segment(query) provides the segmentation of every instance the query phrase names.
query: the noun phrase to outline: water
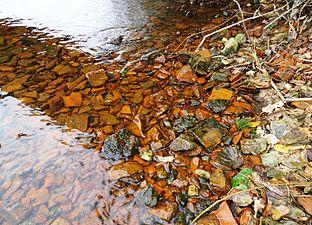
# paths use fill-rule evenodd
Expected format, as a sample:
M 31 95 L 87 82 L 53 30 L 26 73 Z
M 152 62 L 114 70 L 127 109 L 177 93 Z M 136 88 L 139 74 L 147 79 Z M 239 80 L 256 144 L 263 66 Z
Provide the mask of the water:
M 150 36 L 156 36 L 158 40 L 169 36 L 175 38 L 176 29 L 176 25 L 180 23 L 188 24 L 191 29 L 187 31 L 183 28 L 183 34 L 186 35 L 205 25 L 211 19 L 212 15 L 216 14 L 215 10 L 198 8 L 191 10 L 197 16 L 190 16 L 188 11 L 180 10 L 181 4 L 177 4 L 173 1 L 159 0 L 130 0 L 126 1 L 120 0 L 69 0 L 65 1 L 59 0 L 29 0 L 26 5 L 24 0 L 9 0 L 11 1 L 0 0 L 0 18 L 8 18 L 15 19 L 20 24 L 44 29 L 55 36 L 61 36 L 68 35 L 75 41 L 80 48 L 93 54 L 103 52 L 108 49 L 120 49 L 120 44 L 115 42 L 120 36 L 124 39 L 122 43 L 132 45 L 133 40 L 140 41 L 150 39 Z M 140 34 L 140 38 L 136 38 L 137 34 Z
M 52 125 L 49 117 L 44 115 L 40 112 L 26 106 L 16 99 L 11 97 L 7 97 L 0 100 L 0 142 L 1 146 L 0 151 L 0 165 L 1 169 L 0 180 L 0 211 L 0 222 L 7 222 L 3 224 L 17 224 L 14 222 L 26 222 L 32 224 L 48 224 L 56 218 L 64 218 L 68 219 L 72 222 L 77 221 L 88 221 L 93 224 L 96 224 L 96 217 L 91 213 L 94 206 L 97 194 L 100 193 L 102 184 L 104 178 L 99 167 L 98 155 L 91 150 L 87 150 L 81 146 L 84 142 L 82 140 L 88 141 L 88 135 L 77 131 L 63 132 L 63 128 Z

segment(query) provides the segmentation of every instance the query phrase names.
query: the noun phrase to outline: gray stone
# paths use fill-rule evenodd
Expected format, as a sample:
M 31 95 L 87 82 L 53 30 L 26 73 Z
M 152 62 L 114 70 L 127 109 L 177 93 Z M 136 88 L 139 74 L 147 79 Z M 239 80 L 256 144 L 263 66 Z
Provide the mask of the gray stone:
M 241 149 L 244 154 L 251 154 L 256 155 L 261 153 L 265 151 L 267 146 L 267 144 L 266 139 L 262 138 L 257 138 L 255 139 L 245 139 L 241 141 Z
M 185 151 L 192 150 L 196 148 L 197 144 L 190 140 L 190 137 L 184 134 L 181 134 L 180 136 L 171 142 L 170 146 L 169 146 L 171 150 L 176 151 Z
M 137 137 L 131 134 L 127 130 L 123 129 L 120 130 L 114 134 L 110 135 L 104 142 L 104 144 L 102 148 L 101 155 L 105 158 L 109 159 L 118 160 L 123 158 L 127 158 L 133 155 L 138 153 L 138 151 L 139 141 Z

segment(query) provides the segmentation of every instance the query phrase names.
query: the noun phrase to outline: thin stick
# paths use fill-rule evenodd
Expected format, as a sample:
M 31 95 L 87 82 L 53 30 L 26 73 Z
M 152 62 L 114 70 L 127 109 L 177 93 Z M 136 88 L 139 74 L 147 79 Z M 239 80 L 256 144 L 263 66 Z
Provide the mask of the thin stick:
M 244 18 L 244 14 L 239 3 L 235 0 L 233 1 L 236 3 L 241 14 L 242 20 L 242 21 L 246 20 Z M 248 39 L 249 41 L 250 39 L 250 37 L 247 31 L 247 30 L 245 22 L 243 22 L 243 26 Z
M 278 89 L 276 85 L 275 84 L 272 79 L 271 79 L 270 83 L 273 88 L 276 92 L 279 97 L 280 97 L 283 102 L 283 103 L 287 103 L 286 102 L 284 97 Z
M 235 23 L 228 26 L 227 26 L 215 31 L 204 36 L 202 40 L 198 46 L 196 50 L 199 50 L 200 48 L 204 43 L 207 38 L 222 31 L 238 25 L 245 22 L 256 19 L 263 17 L 270 14 L 274 11 L 280 10 L 286 7 L 288 5 L 285 5 L 281 7 L 272 11 L 265 13 L 261 15 L 255 16 L 250 17 Z
M 312 98 L 286 98 L 285 101 L 288 102 L 299 102 L 312 101 Z
M 248 192 L 259 189 L 263 189 L 266 188 L 267 184 L 266 186 L 260 186 L 252 188 L 245 190 L 239 191 L 228 195 L 224 197 L 219 200 L 216 201 L 200 213 L 192 222 L 193 225 L 200 217 L 201 217 L 207 212 L 211 210 L 214 206 L 232 197 L 242 193 Z M 311 186 L 312 184 L 312 182 L 300 182 L 296 183 L 292 182 L 294 183 L 282 184 L 269 184 L 269 186 L 293 186 L 298 187 Z
M 282 17 L 284 16 L 294 9 L 300 6 L 303 2 L 299 3 L 299 5 L 295 6 L 294 6 L 288 10 L 283 13 L 268 24 L 263 28 L 266 29 L 271 26 L 271 25 Z

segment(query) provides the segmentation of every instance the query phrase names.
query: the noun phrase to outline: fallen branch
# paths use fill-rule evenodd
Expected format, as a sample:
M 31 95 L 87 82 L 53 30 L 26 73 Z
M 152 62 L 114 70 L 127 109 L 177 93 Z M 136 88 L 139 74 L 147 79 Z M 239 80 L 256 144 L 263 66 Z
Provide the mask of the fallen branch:
M 287 98 L 283 100 L 285 100 L 285 102 L 301 102 L 312 101 L 312 98 Z
M 249 192 L 254 190 L 263 189 L 267 188 L 267 186 L 286 186 L 303 187 L 308 186 L 308 187 L 312 185 L 312 182 L 302 182 L 298 183 L 294 182 L 293 183 L 281 184 L 272 184 L 260 186 L 252 188 L 245 190 L 239 191 L 228 195 L 218 200 L 213 203 L 199 214 L 192 222 L 193 225 L 200 217 L 201 217 L 215 206 L 220 203 L 231 198 L 232 197 L 242 193 Z
M 273 88 L 276 92 L 278 96 L 279 96 L 283 103 L 286 103 L 286 101 L 284 97 L 278 89 L 276 85 L 275 84 L 272 79 L 271 79 L 270 83 Z
M 263 17 L 272 13 L 272 12 L 280 10 L 286 7 L 287 5 L 287 4 L 279 8 L 269 12 L 265 13 L 264 14 L 250 17 L 235 23 L 227 26 L 215 31 L 204 36 L 202 40 L 198 46 L 196 50 L 198 51 L 204 43 L 207 38 L 222 31 L 230 28 L 241 24 L 251 20 L 257 19 Z
M 233 1 L 236 3 L 241 14 L 242 20 L 242 21 L 246 20 L 244 18 L 244 14 L 239 3 L 240 2 L 238 2 L 235 0 Z M 243 23 L 243 25 L 246 35 L 247 35 L 247 39 L 250 40 L 250 37 L 247 31 L 246 25 L 244 21 Z

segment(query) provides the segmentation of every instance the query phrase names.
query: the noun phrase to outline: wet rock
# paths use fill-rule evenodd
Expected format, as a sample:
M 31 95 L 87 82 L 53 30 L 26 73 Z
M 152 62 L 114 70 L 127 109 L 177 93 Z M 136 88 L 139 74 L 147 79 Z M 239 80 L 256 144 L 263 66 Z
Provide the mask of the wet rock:
M 227 40 L 224 47 L 221 51 L 222 54 L 225 55 L 230 55 L 236 52 L 238 48 L 238 42 L 233 38 L 229 38 L 231 39 Z
M 194 52 L 189 56 L 191 56 L 189 60 L 189 64 L 196 68 L 198 68 L 206 70 L 209 68 L 210 61 L 211 59 L 211 55 L 209 51 L 207 50 L 201 50 Z
M 174 219 L 173 220 L 174 225 L 184 225 L 191 224 L 191 223 L 194 218 L 194 214 L 188 210 L 183 210 L 183 213 L 182 211 L 178 212 Z
M 0 46 L 4 45 L 5 44 L 5 40 L 3 36 L 0 36 Z
M 265 151 L 267 146 L 267 144 L 266 139 L 262 138 L 257 138 L 255 139 L 247 139 L 241 140 L 241 149 L 244 154 L 251 154 L 256 155 L 261 153 Z
M 199 188 L 195 185 L 190 185 L 188 188 L 188 196 L 192 197 L 197 196 L 198 196 L 199 192 Z
M 128 177 L 135 174 L 143 172 L 143 166 L 140 164 L 136 162 L 126 162 L 122 163 L 112 166 L 108 172 L 108 176 L 109 180 L 116 180 L 122 178 Z
M 185 116 L 187 117 L 182 117 L 176 120 L 175 121 L 173 125 L 173 127 L 174 131 L 179 133 L 183 132 L 187 129 L 193 127 L 197 124 L 197 119 L 195 117 L 189 116 Z
M 266 153 L 261 155 L 261 159 L 264 166 L 271 167 L 277 166 L 279 162 L 279 156 L 280 156 L 278 152 L 276 151 L 270 151 L 272 152 Z
M 139 141 L 137 137 L 133 135 L 129 134 L 131 133 L 124 129 L 120 130 L 114 134 L 109 136 L 105 141 L 101 152 L 103 157 L 116 160 L 123 158 L 127 158 L 133 155 L 138 153 L 138 149 Z
M 221 141 L 222 137 L 226 134 L 227 130 L 227 129 L 213 118 L 209 118 L 209 119 L 204 120 L 199 123 L 194 127 L 191 131 L 196 139 L 208 150 L 215 148 Z
M 217 215 L 211 214 L 207 215 L 206 215 L 202 217 L 197 221 L 193 224 L 198 225 L 220 225 L 220 223 L 217 217 L 215 216 Z
M 148 210 L 149 213 L 158 217 L 168 222 L 171 220 L 174 215 L 175 211 L 175 207 L 171 204 L 166 202 L 165 203 L 161 202 L 159 203 L 158 203 L 156 207 Z
M 63 96 L 64 106 L 67 107 L 80 107 L 82 103 L 82 96 L 80 92 L 73 92 L 68 96 Z
M 218 188 L 219 189 L 224 189 L 226 187 L 227 183 L 227 181 L 224 173 L 222 169 L 220 168 L 217 169 L 211 174 L 210 179 L 210 185 L 211 185 Z
M 17 91 L 23 88 L 23 84 L 28 81 L 28 79 L 32 76 L 30 75 L 26 75 L 24 76 L 14 80 L 11 82 L 7 84 L 2 88 L 3 90 L 4 91 L 9 93 Z
M 213 111 L 215 113 L 220 113 L 224 111 L 227 107 L 228 105 L 229 107 L 230 102 L 229 100 L 219 99 L 213 99 L 215 100 L 211 100 L 207 105 L 207 107 Z
M 210 97 L 209 95 L 209 99 L 210 101 L 218 99 L 219 100 L 229 100 L 231 99 L 233 95 L 233 91 L 223 88 L 218 87 L 214 87 L 212 91 Z
M 152 207 L 156 206 L 156 205 L 158 201 L 157 197 L 154 192 L 154 190 L 151 185 L 146 185 L 148 186 L 140 191 L 139 192 L 136 197 L 136 202 L 139 206 L 143 206 L 143 205 L 148 207 Z
M 213 72 L 210 78 L 210 80 L 221 82 L 227 82 L 228 80 L 228 75 L 225 73 Z
M 93 71 L 87 73 L 86 76 L 88 80 L 92 87 L 98 87 L 104 85 L 108 79 L 108 77 L 105 70 L 104 69 L 101 69 Z
M 176 77 L 179 82 L 183 82 L 193 84 L 197 81 L 197 77 L 196 75 L 193 71 L 191 66 L 189 65 L 187 65 L 183 67 L 177 72 Z
M 36 59 L 22 59 L 18 61 L 18 65 L 25 67 L 28 67 L 34 65 L 36 63 Z
M 192 150 L 196 148 L 197 144 L 192 141 L 190 137 L 184 134 L 181 134 L 180 136 L 171 142 L 170 146 L 169 146 L 171 150 L 176 151 L 187 151 Z
M 55 66 L 52 71 L 56 73 L 61 76 L 64 75 L 68 74 L 73 73 L 73 69 L 69 66 L 64 65 L 60 64 L 60 65 Z
M 83 114 L 79 114 L 73 115 L 67 118 L 66 123 L 67 121 L 67 125 L 71 128 L 74 128 L 79 130 L 82 131 L 87 131 L 88 127 L 88 125 L 89 115 L 84 113 Z
M 224 165 L 233 169 L 236 169 L 240 167 L 243 163 L 243 156 L 241 152 L 237 148 L 232 146 L 230 146 L 222 148 L 221 152 L 218 153 L 218 156 L 220 160 L 220 163 Z
M 119 124 L 119 121 L 115 115 L 113 115 L 106 111 L 102 111 L 104 112 L 101 112 L 101 119 L 105 125 L 114 125 Z
M 201 169 L 197 169 L 193 172 L 200 177 L 206 179 L 207 181 L 210 177 L 210 173 L 207 171 Z
M 105 94 L 104 103 L 106 105 L 115 105 L 120 102 L 121 98 L 122 100 L 122 96 L 118 91 L 114 90 L 112 92 L 107 94 L 106 96 Z
M 292 219 L 298 221 L 304 221 L 308 220 L 308 216 L 304 211 L 297 207 L 293 206 L 291 206 L 289 216 Z
M 178 205 L 178 207 L 182 209 L 186 207 L 187 203 L 188 195 L 186 193 L 182 192 L 180 192 L 180 193 L 176 195 L 176 201 Z

